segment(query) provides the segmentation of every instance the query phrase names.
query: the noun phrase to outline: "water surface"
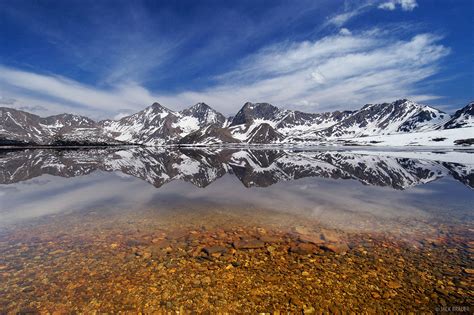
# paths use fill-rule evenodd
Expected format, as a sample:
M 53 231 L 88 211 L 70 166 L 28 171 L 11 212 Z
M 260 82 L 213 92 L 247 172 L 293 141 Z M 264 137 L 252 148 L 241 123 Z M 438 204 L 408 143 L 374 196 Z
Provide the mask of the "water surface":
M 398 310 L 434 310 L 451 305 L 469 306 L 473 295 L 468 284 L 472 272 L 474 181 L 474 152 L 467 150 L 423 150 L 317 149 L 156 149 L 130 148 L 0 150 L 0 276 L 0 310 L 11 311 L 149 311 L 160 310 L 235 311 L 300 311 L 345 309 L 357 311 Z

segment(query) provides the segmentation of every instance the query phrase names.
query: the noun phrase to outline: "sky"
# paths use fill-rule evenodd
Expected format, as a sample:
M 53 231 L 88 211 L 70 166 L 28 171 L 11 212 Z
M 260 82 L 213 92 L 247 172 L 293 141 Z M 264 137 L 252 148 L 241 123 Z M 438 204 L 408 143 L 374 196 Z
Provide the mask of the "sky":
M 390 102 L 404 97 L 451 112 L 474 100 L 474 33 L 472 29 L 474 2 L 470 0 L 368 0 L 226 1 L 62 0 L 0 0 L 0 105 L 25 110 L 43 116 L 67 112 L 85 115 L 95 119 L 118 118 L 138 111 L 157 102 L 175 111 L 203 101 L 226 115 L 235 114 L 245 102 L 268 102 L 283 108 L 312 112 L 356 109 L 368 103 Z

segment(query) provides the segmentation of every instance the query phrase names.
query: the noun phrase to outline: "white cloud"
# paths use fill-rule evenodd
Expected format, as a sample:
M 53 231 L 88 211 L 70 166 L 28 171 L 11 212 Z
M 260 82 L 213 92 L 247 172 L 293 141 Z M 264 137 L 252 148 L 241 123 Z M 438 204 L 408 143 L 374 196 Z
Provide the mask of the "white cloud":
M 16 107 L 27 106 L 47 106 L 55 112 L 74 109 L 75 112 L 85 113 L 111 113 L 123 108 L 127 109 L 136 110 L 142 109 L 146 105 L 151 104 L 155 99 L 148 90 L 132 82 L 120 84 L 109 90 L 103 90 L 66 78 L 60 76 L 39 74 L 15 69 L 3 66 L 0 66 L 0 82 L 2 86 L 2 97 L 16 98 Z
M 329 18 L 325 25 L 325 26 L 332 25 L 338 27 L 340 27 L 344 25 L 349 21 L 357 16 L 361 15 L 362 13 L 366 12 L 366 10 L 370 8 L 371 4 L 371 2 L 367 2 L 356 7 L 346 11 L 342 13 L 336 14 Z
M 418 6 L 416 0 L 399 0 L 400 4 L 403 10 L 407 11 L 411 11 Z
M 340 35 L 351 35 L 352 33 L 349 29 L 345 28 L 341 28 L 339 32 Z
M 357 10 L 353 10 L 355 11 L 346 12 L 336 15 L 329 19 L 328 23 L 336 26 L 339 27 L 343 25 L 351 19 L 359 14 L 359 11 Z
M 340 13 L 334 15 L 329 17 L 324 26 L 332 26 L 341 27 L 346 24 L 351 20 L 371 10 L 376 7 L 380 9 L 394 11 L 399 5 L 402 10 L 407 11 L 411 11 L 418 6 L 416 0 L 388 0 L 384 2 L 380 3 L 379 1 L 369 0 L 357 2 L 347 2 L 344 12 Z
M 21 110 L 31 112 L 44 112 L 48 110 L 46 107 L 39 105 L 34 105 L 32 106 L 22 106 L 18 108 Z
M 317 83 L 322 84 L 326 82 L 326 78 L 325 77 L 319 70 L 314 70 L 310 75 L 313 80 Z
M 378 8 L 386 10 L 388 10 L 392 11 L 396 9 L 396 7 L 395 2 L 387 2 L 380 4 L 378 7 Z
M 0 96 L 0 105 L 13 105 L 17 100 L 12 98 L 8 98 L 3 96 Z
M 174 94 L 153 93 L 136 83 L 124 83 L 111 89 L 101 89 L 83 84 L 63 77 L 37 74 L 0 66 L 0 84 L 3 88 L 2 97 L 18 99 L 14 106 L 39 105 L 49 108 L 48 115 L 60 111 L 77 112 L 95 117 L 106 114 L 108 118 L 142 109 L 156 101 L 173 109 L 179 109 L 203 101 L 226 114 L 234 114 L 245 101 L 269 102 L 279 106 L 313 111 L 356 108 L 368 102 L 388 101 L 403 97 L 424 101 L 439 97 L 420 91 L 417 87 L 418 83 L 437 73 L 439 60 L 449 53 L 449 49 L 438 43 L 440 38 L 431 34 L 419 34 L 408 40 L 398 40 L 390 36 L 390 31 L 372 30 L 360 33 L 328 36 L 318 40 L 279 44 L 265 48 L 241 61 L 234 70 L 217 77 L 214 85 L 206 89 L 198 91 L 189 90 Z
M 417 7 L 418 5 L 416 1 L 417 0 L 390 0 L 379 5 L 378 8 L 381 9 L 393 11 L 399 5 L 403 11 L 411 11 Z
M 415 85 L 438 71 L 437 62 L 449 53 L 449 49 L 437 43 L 439 38 L 430 34 L 420 34 L 407 41 L 390 40 L 385 33 L 369 32 L 357 35 L 347 36 L 331 36 L 312 42 L 295 43 L 287 46 L 278 45 L 268 48 L 245 60 L 238 69 L 220 77 L 222 83 L 217 86 L 200 92 L 185 92 L 180 94 L 162 98 L 166 104 L 188 104 L 198 100 L 202 100 L 227 113 L 234 112 L 245 101 L 266 101 L 282 106 L 311 110 L 321 110 L 354 108 L 368 102 L 385 101 L 407 96 L 416 100 L 429 100 L 438 96 L 419 92 Z

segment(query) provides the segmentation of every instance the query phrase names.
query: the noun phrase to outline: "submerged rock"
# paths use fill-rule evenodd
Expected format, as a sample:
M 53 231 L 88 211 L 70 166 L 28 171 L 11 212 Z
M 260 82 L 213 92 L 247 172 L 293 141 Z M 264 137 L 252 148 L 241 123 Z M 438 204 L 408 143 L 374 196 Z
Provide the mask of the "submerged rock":
M 325 244 L 320 247 L 326 250 L 333 252 L 337 254 L 342 254 L 342 255 L 346 254 L 349 250 L 349 248 L 347 244 L 345 243 L 334 243 L 336 244 L 331 243 L 329 244 Z
M 296 245 L 290 247 L 289 251 L 297 254 L 306 255 L 315 253 L 318 250 L 317 247 L 312 244 L 306 243 L 300 243 Z
M 226 247 L 217 245 L 216 246 L 206 247 L 203 248 L 203 251 L 210 256 L 214 254 L 222 254 L 227 252 L 228 250 Z
M 235 249 L 254 249 L 261 248 L 265 247 L 265 243 L 262 241 L 258 239 L 244 239 L 242 240 L 241 240 L 233 242 L 233 245 Z
M 399 283 L 395 281 L 389 281 L 387 284 L 388 287 L 392 289 L 398 289 L 402 287 L 403 286 Z

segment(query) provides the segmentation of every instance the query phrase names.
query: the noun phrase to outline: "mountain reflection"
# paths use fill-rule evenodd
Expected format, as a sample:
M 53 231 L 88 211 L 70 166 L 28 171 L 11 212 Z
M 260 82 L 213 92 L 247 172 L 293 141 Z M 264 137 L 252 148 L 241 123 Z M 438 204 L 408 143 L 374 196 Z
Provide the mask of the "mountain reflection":
M 399 151 L 396 155 L 390 152 L 364 153 L 349 151 L 294 150 L 244 149 L 163 149 L 135 147 L 134 148 L 54 149 L 0 150 L 0 184 L 9 184 L 23 181 L 46 174 L 64 177 L 72 177 L 86 175 L 98 170 L 110 172 L 116 171 L 145 180 L 156 187 L 160 187 L 174 180 L 183 180 L 199 187 L 206 187 L 227 173 L 235 175 L 245 187 L 266 187 L 281 181 L 295 180 L 307 177 L 318 177 L 336 179 L 353 179 L 367 185 L 390 187 L 394 189 L 401 190 L 430 182 L 442 177 L 449 176 L 474 189 L 473 163 L 466 163 L 472 155 L 466 152 L 455 154 L 446 159 L 441 153 L 439 161 L 431 155 L 429 159 L 404 157 Z

